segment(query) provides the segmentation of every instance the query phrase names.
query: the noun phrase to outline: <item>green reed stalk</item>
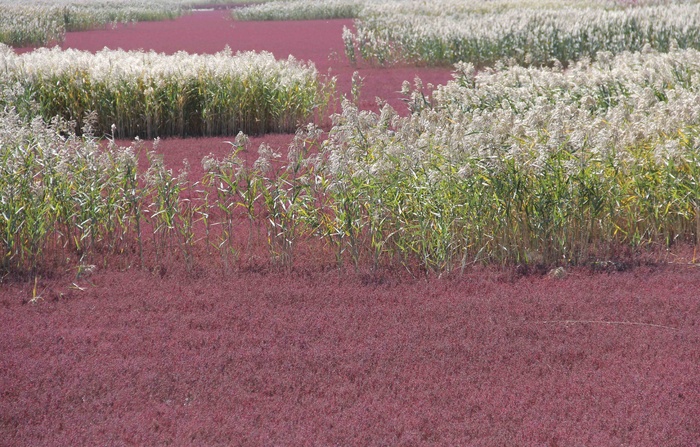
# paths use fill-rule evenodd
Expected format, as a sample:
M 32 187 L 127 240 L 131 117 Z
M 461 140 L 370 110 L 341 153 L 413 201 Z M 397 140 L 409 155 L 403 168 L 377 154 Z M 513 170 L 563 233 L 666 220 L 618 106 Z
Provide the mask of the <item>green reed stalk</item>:
M 334 78 L 321 83 L 314 67 L 290 58 L 285 61 L 276 61 L 271 53 L 231 53 L 230 49 L 214 55 L 163 54 L 104 50 L 95 54 L 73 50 L 43 49 L 18 56 L 4 46 L 0 62 L 7 68 L 0 77 L 0 86 L 7 88 L 17 86 L 18 95 L 5 97 L 4 104 L 33 116 L 32 103 L 37 103 L 37 113 L 47 121 L 56 116 L 76 123 L 76 131 L 83 128 L 85 117 L 92 111 L 98 115 L 94 126 L 96 134 L 107 135 L 112 134 L 112 125 L 116 126 L 114 132 L 119 138 L 168 136 L 229 135 L 242 131 L 246 133 L 286 132 L 295 130 L 298 125 L 313 117 L 316 110 L 326 110 L 333 96 Z

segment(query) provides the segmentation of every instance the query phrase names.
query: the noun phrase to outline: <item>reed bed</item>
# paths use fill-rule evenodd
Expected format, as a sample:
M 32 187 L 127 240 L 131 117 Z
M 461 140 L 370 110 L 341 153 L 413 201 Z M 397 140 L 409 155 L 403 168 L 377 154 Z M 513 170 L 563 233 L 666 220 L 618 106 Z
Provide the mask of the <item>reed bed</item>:
M 233 10 L 231 15 L 238 20 L 256 21 L 275 20 L 308 20 L 350 18 L 357 18 L 367 1 L 363 0 L 330 0 L 326 1 L 316 0 L 276 0 Z
M 187 12 L 189 7 L 185 2 L 178 0 L 156 0 L 152 1 L 132 0 L 89 1 L 85 0 L 49 0 L 24 2 L 20 5 L 13 1 L 0 1 L 0 42 L 14 47 L 43 46 L 63 42 L 66 31 L 80 31 L 114 25 L 118 23 L 124 23 L 173 19 Z
M 136 0 L 27 0 L 20 3 L 14 0 L 0 0 L 0 42 L 14 47 L 43 46 L 62 42 L 67 31 L 81 31 L 115 25 L 121 23 L 130 23 L 142 21 L 153 21 L 174 19 L 196 8 L 200 4 L 240 4 L 243 0 L 154 0 L 150 1 Z
M 344 18 L 360 18 L 377 15 L 406 14 L 425 16 L 448 15 L 452 14 L 502 12 L 507 10 L 520 8 L 537 9 L 585 8 L 589 7 L 604 8 L 616 8 L 633 3 L 625 0 L 492 0 L 486 2 L 471 0 L 442 0 L 436 3 L 413 0 L 270 0 L 254 5 L 247 5 L 232 11 L 233 17 L 239 20 L 261 21 L 268 20 L 302 20 Z M 635 5 L 649 5 L 668 4 L 669 0 L 634 0 Z
M 542 0 L 496 0 L 487 2 L 454 0 L 440 0 L 435 2 L 384 0 L 336 0 L 330 1 L 308 0 L 284 1 L 280 0 L 236 10 L 231 14 L 238 20 L 282 20 L 355 18 L 355 31 L 345 28 L 343 36 L 347 58 L 354 63 L 359 59 L 378 64 L 416 63 L 431 65 L 451 65 L 457 62 L 470 62 L 477 66 L 486 66 L 506 60 L 523 65 L 546 66 L 557 62 L 565 64 L 586 57 L 594 57 L 599 51 L 609 51 L 617 54 L 626 51 L 639 51 L 647 44 L 660 51 L 668 51 L 672 44 L 682 48 L 700 48 L 700 8 L 697 0 L 675 1 L 662 0 L 626 1 L 604 0 L 571 0 L 558 2 Z
M 95 132 L 123 138 L 142 137 L 234 135 L 240 131 L 255 133 L 294 131 L 299 123 L 306 122 L 318 108 L 327 106 L 333 87 L 333 80 L 321 82 L 314 66 L 290 58 L 283 61 L 276 60 L 272 54 L 251 52 L 232 54 L 228 49 L 214 55 L 195 55 L 182 52 L 170 55 L 139 51 L 104 50 L 95 54 L 75 50 L 39 49 L 19 56 L 5 46 L 0 53 L 0 84 L 18 93 L 6 97 L 4 103 L 28 115 L 37 114 L 48 121 L 56 115 L 72 122 L 81 130 L 86 113 L 96 112 Z
M 45 45 L 54 42 L 63 41 L 66 30 L 66 22 L 62 9 L 46 6 L 38 6 L 6 5 L 0 4 L 0 42 L 17 47 L 23 47 Z
M 133 149 L 116 149 L 102 151 L 97 141 L 92 137 L 78 138 L 58 119 L 49 124 L 38 118 L 27 124 L 15 111 L 3 111 L 0 115 L 0 240 L 2 270 L 12 272 L 28 272 L 49 268 L 55 263 L 61 265 L 67 263 L 80 264 L 82 260 L 97 251 L 106 250 L 122 254 L 135 239 L 133 232 L 138 233 L 140 216 L 137 162 Z
M 3 114 L 1 209 L 3 268 L 8 271 L 37 269 L 47 259 L 90 259 L 103 253 L 122 253 L 136 260 L 135 249 L 155 252 L 157 259 L 175 251 L 190 269 L 201 253 L 218 258 L 227 270 L 246 260 L 261 242 L 267 246 L 271 264 L 291 269 L 300 247 L 324 245 L 339 266 L 406 267 L 414 271 L 455 272 L 476 264 L 531 264 L 548 266 L 604 263 L 615 259 L 618 248 L 665 250 L 677 244 L 699 244 L 700 233 L 700 51 L 675 49 L 663 54 L 648 47 L 641 53 L 601 53 L 596 61 L 582 60 L 567 69 L 501 66 L 477 72 L 471 64 L 458 64 L 452 82 L 436 88 L 417 82 L 403 86 L 412 114 L 403 118 L 387 105 L 378 113 L 360 110 L 347 100 L 327 136 L 313 125 L 300 128 L 285 157 L 262 144 L 256 163 L 246 164 L 238 154 L 250 144 L 242 133 L 231 144 L 231 153 L 224 158 L 204 157 L 204 177 L 193 181 L 185 172 L 173 173 L 152 153 L 148 171 L 135 172 L 135 148 L 99 150 L 90 137 L 76 137 L 59 121 L 48 127 L 39 119 L 24 125 L 16 113 Z M 62 256 L 43 257 L 53 251 Z
M 610 257 L 615 247 L 668 247 L 679 241 L 697 243 L 700 236 L 700 112 L 700 51 L 672 49 L 669 53 L 659 53 L 647 46 L 643 52 L 621 54 L 601 53 L 595 62 L 583 60 L 562 71 L 561 67 L 546 68 L 500 67 L 477 72 L 472 64 L 459 64 L 453 81 L 434 90 L 419 83 L 404 86 L 413 114 L 402 119 L 386 106 L 380 115 L 359 110 L 347 102 L 325 144 L 332 221 L 325 233 L 335 235 L 339 250 L 379 260 L 413 259 L 428 270 L 443 271 L 483 262 L 510 263 L 577 264 Z
M 343 36 L 349 59 L 354 61 L 359 58 L 379 64 L 414 63 L 433 65 L 450 65 L 457 62 L 470 62 L 478 66 L 490 65 L 499 60 L 508 59 L 522 65 L 550 66 L 555 60 L 565 64 L 586 57 L 592 57 L 600 51 L 610 51 L 616 54 L 625 51 L 639 51 L 647 44 L 660 51 L 667 51 L 674 41 L 679 48 L 700 48 L 700 9 L 696 1 L 674 2 L 516 2 L 460 2 L 452 0 L 443 0 L 429 5 L 418 2 L 400 2 L 368 3 L 355 22 L 355 31 L 346 30 Z

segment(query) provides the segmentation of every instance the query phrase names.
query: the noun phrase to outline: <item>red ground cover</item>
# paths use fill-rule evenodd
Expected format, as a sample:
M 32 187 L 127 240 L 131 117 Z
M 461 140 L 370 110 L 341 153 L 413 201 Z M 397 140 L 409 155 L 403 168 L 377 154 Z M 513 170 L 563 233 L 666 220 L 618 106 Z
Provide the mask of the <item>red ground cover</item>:
M 191 274 L 176 265 L 149 270 L 123 270 L 119 262 L 79 280 L 68 274 L 38 281 L 35 289 L 42 299 L 29 305 L 35 283 L 0 282 L 0 446 L 142 445 L 299 446 L 343 445 L 462 446 L 700 446 L 700 269 L 694 265 L 643 266 L 623 272 L 602 273 L 574 270 L 563 280 L 491 269 L 471 271 L 459 278 L 425 280 L 393 272 L 369 274 L 341 273 L 310 259 L 291 274 L 276 273 L 263 266 L 222 274 L 219 267 L 201 262 Z M 340 31 L 347 21 L 234 24 L 220 11 L 195 14 L 172 22 L 138 24 L 111 30 L 69 34 L 65 45 L 94 50 L 104 46 L 165 51 L 218 51 L 227 43 L 234 49 L 271 50 L 280 58 L 291 53 L 339 76 L 340 91 L 348 93 L 353 68 L 343 60 Z M 449 70 L 363 68 L 365 106 L 377 95 L 397 102 L 401 82 L 418 74 L 428 83 L 449 80 Z M 229 146 L 220 139 L 164 140 L 159 148 L 174 168 L 187 156 L 194 168 L 207 153 L 225 154 Z M 283 148 L 292 137 L 275 135 L 253 139 Z
M 516 280 L 495 273 L 474 274 L 452 282 L 388 278 L 339 277 L 338 272 L 291 275 L 240 273 L 229 277 L 163 278 L 144 272 L 105 272 L 77 284 L 86 290 L 41 283 L 46 299 L 37 305 L 21 304 L 30 294 L 29 286 L 6 286 L 0 303 L 0 390 L 0 446 L 127 445 L 318 446 L 325 445 L 548 446 L 696 446 L 700 435 L 698 420 L 700 343 L 700 269 L 688 267 L 637 270 L 622 274 L 575 274 L 564 282 L 535 276 Z

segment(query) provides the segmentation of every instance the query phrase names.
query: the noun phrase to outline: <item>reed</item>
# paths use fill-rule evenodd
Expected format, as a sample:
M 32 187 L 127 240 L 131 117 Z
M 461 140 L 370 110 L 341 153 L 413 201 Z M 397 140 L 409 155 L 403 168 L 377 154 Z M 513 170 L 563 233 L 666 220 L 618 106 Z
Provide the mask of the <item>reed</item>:
M 154 0 L 150 1 L 140 0 L 25 0 L 20 3 L 14 0 L 0 0 L 0 42 L 14 47 L 43 46 L 62 42 L 67 31 L 82 31 L 125 23 L 145 21 L 171 20 L 188 13 L 200 4 L 229 4 L 242 3 L 244 0 Z
M 19 56 L 6 47 L 0 50 L 0 87 L 17 86 L 20 93 L 4 104 L 29 113 L 36 112 L 46 120 L 56 116 L 75 122 L 79 130 L 87 113 L 96 112 L 95 133 L 112 134 L 112 124 L 117 138 L 145 137 L 234 135 L 241 131 L 252 134 L 293 131 L 313 115 L 316 110 L 327 108 L 334 81 L 321 82 L 313 65 L 300 62 L 291 57 L 282 61 L 275 60 L 271 53 L 232 53 L 228 49 L 213 55 L 193 55 L 182 52 L 170 55 L 139 51 L 104 50 L 95 54 L 75 50 L 39 49 Z
M 368 2 L 355 22 L 355 31 L 344 33 L 346 51 L 350 60 L 357 58 L 356 51 L 362 59 L 378 64 L 415 63 L 434 65 L 450 65 L 457 62 L 469 62 L 477 66 L 491 65 L 498 61 L 508 60 L 521 65 L 546 66 L 558 61 L 564 64 L 587 57 L 594 57 L 599 51 L 609 51 L 617 54 L 626 51 L 639 51 L 647 44 L 660 51 L 667 51 L 674 44 L 681 48 L 700 48 L 700 10 L 696 1 L 670 2 L 665 1 L 633 2 L 575 1 L 553 2 L 510 1 L 480 2 L 443 0 L 428 6 L 420 2 Z
M 57 119 L 46 125 L 40 118 L 28 123 L 12 111 L 4 111 L 0 116 L 1 127 L 0 140 L 0 234 L 0 265 L 3 271 L 34 272 L 54 262 L 65 264 L 66 259 L 82 262 L 96 252 L 123 253 L 134 239 L 139 237 L 140 199 L 136 156 L 133 148 L 121 148 L 111 145 L 105 152 L 96 139 L 88 135 L 77 137 L 64 122 Z
M 248 164 L 238 155 L 250 142 L 239 132 L 226 158 L 204 157 L 204 178 L 190 179 L 186 170 L 173 174 L 156 155 L 150 155 L 150 168 L 143 173 L 135 169 L 139 144 L 124 149 L 113 144 L 119 126 L 135 125 L 137 119 L 156 130 L 162 121 L 176 129 L 190 128 L 190 93 L 214 87 L 212 76 L 170 82 L 187 72 L 192 55 L 173 55 L 163 76 L 140 77 L 137 67 L 164 60 L 151 53 L 106 52 L 104 61 L 137 61 L 114 66 L 108 81 L 120 86 L 118 99 L 128 111 L 109 133 L 107 147 L 91 136 L 100 125 L 100 112 L 87 114 L 80 136 L 64 118 L 41 119 L 41 105 L 22 100 L 43 92 L 18 78 L 6 78 L 0 97 L 4 106 L 0 118 L 0 266 L 4 272 L 36 272 L 73 261 L 83 264 L 107 253 L 134 257 L 128 247 L 139 247 L 141 266 L 149 249 L 161 263 L 167 253 L 175 252 L 191 271 L 202 253 L 219 256 L 227 271 L 249 258 L 262 231 L 272 265 L 293 269 L 299 248 L 305 244 L 330 247 L 339 266 L 399 267 L 437 273 L 459 271 L 475 264 L 508 264 L 571 265 L 612 261 L 618 248 L 665 250 L 677 244 L 698 244 L 700 221 L 700 51 L 671 45 L 664 53 L 647 44 L 638 52 L 598 52 L 595 58 L 583 58 L 567 66 L 527 67 L 500 62 L 478 71 L 473 63 L 456 63 L 453 80 L 442 86 L 425 85 L 418 79 L 402 87 L 411 114 L 402 117 L 385 104 L 378 113 L 360 110 L 351 100 L 344 101 L 327 135 L 314 125 L 300 126 L 286 158 L 261 145 L 257 162 Z M 76 78 L 104 96 L 110 83 L 93 76 L 86 66 L 67 77 L 47 78 L 45 90 L 52 84 L 55 98 L 77 98 L 82 91 L 64 80 Z M 254 77 L 271 72 L 268 85 L 293 85 L 294 63 L 269 61 Z M 34 65 L 3 48 L 3 73 L 23 72 L 31 79 Z M 223 54 L 197 59 L 197 68 L 228 78 L 218 61 L 259 56 Z M 232 81 L 220 98 L 209 98 L 207 115 L 216 116 L 232 106 L 228 95 L 240 88 Z M 260 110 L 280 98 L 247 102 L 252 110 Z M 42 49 L 43 61 L 66 53 Z M 244 85 L 262 99 L 265 81 L 260 86 Z M 169 98 L 168 107 L 159 106 L 158 98 Z M 248 226 L 248 236 L 241 236 L 241 222 Z M 359 89 L 362 79 L 354 77 L 354 90 Z M 101 59 L 87 59 L 97 68 Z M 301 94 L 296 87 L 289 100 Z
M 675 50 L 662 54 L 647 47 L 643 53 L 601 54 L 599 60 L 579 62 L 565 70 L 554 68 L 501 67 L 477 72 L 472 65 L 458 64 L 454 81 L 433 90 L 419 83 L 403 87 L 413 114 L 403 118 L 387 107 L 378 114 L 359 110 L 349 101 L 345 103 L 324 146 L 324 173 L 333 210 L 324 233 L 352 259 L 417 264 L 428 270 L 447 271 L 481 262 L 514 263 L 575 264 L 610 255 L 615 247 L 668 247 L 680 241 L 694 243 L 697 238 L 698 169 L 700 116 L 698 111 L 700 68 L 698 50 Z
M 364 6 L 365 1 L 353 0 L 277 0 L 235 9 L 232 13 L 233 19 L 251 21 L 280 20 L 308 20 L 350 18 L 357 18 Z

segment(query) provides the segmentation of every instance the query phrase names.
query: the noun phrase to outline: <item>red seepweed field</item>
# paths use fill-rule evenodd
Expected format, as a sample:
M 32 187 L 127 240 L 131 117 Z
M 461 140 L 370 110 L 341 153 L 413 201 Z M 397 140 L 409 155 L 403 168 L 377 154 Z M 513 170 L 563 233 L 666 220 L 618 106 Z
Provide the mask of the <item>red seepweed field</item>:
M 449 278 L 417 277 L 403 271 L 339 271 L 320 248 L 299 253 L 292 272 L 279 272 L 253 256 L 243 269 L 228 269 L 201 253 L 190 272 L 174 259 L 143 270 L 118 260 L 79 277 L 72 271 L 30 281 L 15 280 L 0 285 L 0 446 L 126 445 L 263 446 L 389 445 L 442 446 L 700 446 L 700 271 L 696 264 L 630 261 L 631 267 L 594 272 L 584 268 L 570 270 L 565 278 L 508 269 L 474 267 Z M 314 62 L 321 73 L 337 76 L 339 93 L 349 95 L 353 71 L 364 77 L 360 106 L 371 110 L 378 95 L 403 112 L 399 91 L 402 81 L 417 77 L 437 85 L 452 78 L 447 69 L 353 67 L 344 59 L 341 29 L 351 21 L 233 23 L 224 11 L 198 12 L 174 21 L 136 24 L 113 29 L 68 34 L 64 46 L 95 51 L 107 46 L 113 48 L 214 53 L 228 45 L 234 50 L 263 50 Z M 231 149 L 225 138 L 164 139 L 158 147 L 168 166 L 176 170 L 187 157 L 197 177 L 200 159 L 210 153 L 221 156 Z M 263 141 L 283 151 L 293 137 L 284 134 L 251 137 L 253 149 Z

